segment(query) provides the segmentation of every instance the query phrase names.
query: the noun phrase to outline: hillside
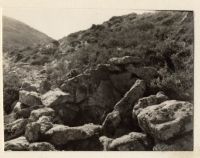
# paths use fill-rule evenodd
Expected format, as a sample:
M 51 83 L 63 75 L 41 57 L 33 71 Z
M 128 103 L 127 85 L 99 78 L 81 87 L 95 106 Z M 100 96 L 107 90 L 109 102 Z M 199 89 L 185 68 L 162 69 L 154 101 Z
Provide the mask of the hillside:
M 193 12 L 181 11 L 160 11 L 155 13 L 133 14 L 114 17 L 99 25 L 93 25 L 88 29 L 73 33 L 57 41 L 53 40 L 49 43 L 15 49 L 5 55 L 7 66 L 4 62 L 4 128 L 5 150 L 26 151 L 102 151 L 193 151 L 193 125 L 194 51 L 194 29 Z
M 51 38 L 43 33 L 42 33 L 31 27 L 19 21 L 9 17 L 3 16 L 3 50 L 5 51 L 9 51 L 20 48 L 21 49 L 29 46 L 30 47 L 42 43 L 47 43 L 51 41 L 53 39 Z

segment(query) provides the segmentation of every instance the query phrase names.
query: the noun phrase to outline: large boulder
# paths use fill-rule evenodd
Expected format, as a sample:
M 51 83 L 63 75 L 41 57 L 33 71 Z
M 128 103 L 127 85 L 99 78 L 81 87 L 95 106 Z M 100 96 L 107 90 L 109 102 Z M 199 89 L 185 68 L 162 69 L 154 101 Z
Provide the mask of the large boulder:
M 4 137 L 5 141 L 18 137 L 24 134 L 26 125 L 27 125 L 27 121 L 28 123 L 27 119 L 19 119 L 9 124 L 5 125 L 4 130 Z
M 152 145 L 152 143 L 150 139 L 146 136 L 146 134 L 134 132 L 132 132 L 127 135 L 125 135 L 115 139 L 108 138 L 104 136 L 102 137 L 100 137 L 100 141 L 103 145 L 104 146 L 104 150 L 124 151 L 143 151 L 150 150 Z
M 169 140 L 166 142 L 160 142 L 156 143 L 156 144 L 153 148 L 154 151 L 192 151 L 193 149 L 193 134 L 186 134 L 186 135 L 176 138 Z
M 19 102 L 20 102 L 28 106 L 32 106 L 41 105 L 41 101 L 40 97 L 38 93 L 33 91 L 29 91 L 21 90 L 19 93 Z
M 48 116 L 53 118 L 55 116 L 55 112 L 52 108 L 44 107 L 45 108 L 36 109 L 38 110 L 33 110 L 30 115 L 29 120 L 33 122 L 38 120 L 41 116 Z
M 169 139 L 185 133 L 189 132 L 193 130 L 193 106 L 191 103 L 183 101 L 171 100 L 169 100 L 157 105 L 153 105 L 145 108 L 137 115 L 139 125 L 144 132 L 149 134 L 156 139 L 165 141 Z
M 139 98 L 143 96 L 144 93 L 146 88 L 145 84 L 143 80 L 137 80 L 133 86 L 130 89 L 119 102 L 118 101 L 114 107 L 114 110 L 110 113 L 108 114 L 103 123 L 103 128 L 105 133 L 113 133 L 117 127 L 120 123 L 123 118 L 126 117 L 128 112 L 131 111 L 133 105 Z
M 36 143 L 32 143 L 30 144 L 28 149 L 30 150 L 28 151 L 56 151 L 55 147 L 51 144 L 47 142 L 34 142 Z
M 99 125 L 90 124 L 86 124 L 82 126 L 72 127 L 70 127 L 62 125 L 57 125 L 46 132 L 45 135 L 50 139 L 48 139 L 52 144 L 57 145 L 64 145 L 71 141 L 82 140 L 87 139 L 96 135 L 100 135 L 99 134 L 101 130 L 101 126 Z
M 49 91 L 50 89 L 51 91 L 51 83 L 47 80 L 43 80 L 45 81 L 41 81 L 39 86 L 39 90 L 40 94 L 43 94 Z
M 11 141 L 6 141 L 5 143 L 4 150 L 7 151 L 11 150 L 14 151 L 28 151 L 29 143 L 24 136 L 22 136 L 20 137 L 15 139 L 9 140 Z
M 47 131 L 53 127 L 53 125 L 51 117 L 45 116 L 41 116 L 37 122 L 38 123 L 40 124 L 40 133 L 43 134 Z
M 161 103 L 169 99 L 168 98 L 163 92 L 159 92 L 155 95 L 151 95 L 147 97 L 140 98 L 136 104 L 135 104 L 133 108 L 133 112 L 132 115 L 134 119 L 136 119 L 138 114 L 139 114 L 141 110 L 145 108 L 152 105 L 156 105 Z
M 57 88 L 53 90 L 51 90 L 42 95 L 41 98 L 43 105 L 45 105 L 47 107 L 51 107 L 53 108 L 55 106 L 69 102 L 73 102 L 74 98 L 68 93 L 63 92 L 63 91 L 58 88 Z

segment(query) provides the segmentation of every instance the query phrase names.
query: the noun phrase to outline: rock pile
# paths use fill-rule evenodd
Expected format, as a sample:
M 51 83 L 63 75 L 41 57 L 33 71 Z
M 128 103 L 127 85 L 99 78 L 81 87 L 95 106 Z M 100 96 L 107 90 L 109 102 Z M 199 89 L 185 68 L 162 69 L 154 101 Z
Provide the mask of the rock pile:
M 193 105 L 187 101 L 170 100 L 163 92 L 159 92 L 155 95 L 145 96 L 150 81 L 159 75 L 154 68 L 142 66 L 140 59 L 127 56 L 122 58 L 116 58 L 110 59 L 109 64 L 104 64 L 100 65 L 95 69 L 90 69 L 83 73 L 73 77 L 64 82 L 60 88 L 42 90 L 39 92 L 34 90 L 33 86 L 28 86 L 32 89 L 23 88 L 19 93 L 19 100 L 16 104 L 12 113 L 14 121 L 10 122 L 6 122 L 4 130 L 5 142 L 5 150 L 24 151 L 44 151 L 67 150 L 79 150 L 134 151 L 138 151 L 153 150 L 157 151 L 172 150 L 193 150 Z

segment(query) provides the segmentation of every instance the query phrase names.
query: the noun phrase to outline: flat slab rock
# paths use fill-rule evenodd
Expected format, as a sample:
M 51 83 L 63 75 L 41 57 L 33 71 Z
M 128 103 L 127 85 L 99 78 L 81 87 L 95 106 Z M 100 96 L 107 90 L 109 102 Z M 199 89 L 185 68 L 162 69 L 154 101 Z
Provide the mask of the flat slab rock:
M 50 142 L 55 145 L 63 145 L 69 142 L 69 141 L 73 141 L 86 139 L 99 134 L 101 130 L 101 126 L 99 125 L 90 124 L 86 124 L 82 126 L 72 127 L 70 127 L 62 125 L 56 125 L 45 133 L 45 134 L 49 139 Z
M 142 110 L 137 117 L 138 119 L 139 125 L 144 132 L 149 134 L 155 138 L 155 139 L 162 140 L 164 141 L 177 136 L 188 132 L 193 130 L 193 120 L 192 122 L 193 116 L 193 106 L 191 103 L 182 101 L 173 100 L 170 100 L 163 102 L 160 104 L 147 107 Z
M 42 95 L 41 98 L 42 104 L 46 106 L 47 107 L 51 107 L 62 104 L 68 102 L 73 102 L 74 100 L 74 98 L 68 93 L 63 92 L 63 91 L 58 88 L 57 88 L 53 90 L 51 90 Z
M 108 138 L 105 136 L 100 137 L 100 141 L 103 145 L 104 146 L 104 150 L 125 151 L 143 151 L 148 150 L 149 146 L 151 146 L 151 142 L 149 138 L 147 138 L 146 134 L 136 132 L 132 132 L 127 135 L 125 135 L 115 139 Z
M 14 151 L 28 151 L 29 143 L 24 136 L 20 136 L 22 137 L 19 137 L 15 139 L 5 142 L 5 145 L 4 150 L 7 151 L 11 150 Z

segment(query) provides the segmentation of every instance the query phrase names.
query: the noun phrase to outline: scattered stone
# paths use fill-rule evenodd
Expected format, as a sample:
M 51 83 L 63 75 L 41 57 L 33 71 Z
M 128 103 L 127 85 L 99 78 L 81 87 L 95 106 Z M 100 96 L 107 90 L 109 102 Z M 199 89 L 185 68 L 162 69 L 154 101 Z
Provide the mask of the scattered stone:
M 24 82 L 21 87 L 20 90 L 23 90 L 31 92 L 32 91 L 37 92 L 37 87 L 31 84 L 32 83 Z
M 5 125 L 4 132 L 4 137 L 5 141 L 18 137 L 24 134 L 26 125 L 27 125 L 27 121 L 28 123 L 27 119 L 19 119 L 9 124 Z
M 193 130 L 193 106 L 191 103 L 183 101 L 172 100 L 168 100 L 168 101 L 163 102 L 160 104 L 147 107 L 142 110 L 138 115 L 138 119 L 139 125 L 144 132 L 149 134 L 156 139 L 165 141 L 169 139 L 185 133 L 189 132 Z
M 21 136 L 21 137 L 8 141 L 5 142 L 5 145 L 4 150 L 6 151 L 10 150 L 13 151 L 28 151 L 29 143 L 24 136 Z
M 31 143 L 29 146 L 29 151 L 56 151 L 55 147 L 51 144 L 47 142 L 38 142 L 34 143 Z
M 36 92 L 32 91 L 28 92 L 30 91 L 21 90 L 19 93 L 19 102 L 20 102 L 28 106 L 32 106 L 41 105 L 41 100 L 39 94 Z
M 39 86 L 39 90 L 40 94 L 43 94 L 49 91 L 50 89 L 51 91 L 51 83 L 47 80 L 45 80 L 41 82 Z
M 38 110 L 33 110 L 30 115 L 29 120 L 33 122 L 38 120 L 41 116 L 49 116 L 53 118 L 55 116 L 55 112 L 52 108 L 44 107 L 45 108 L 36 109 Z
M 49 140 L 52 144 L 57 145 L 62 145 L 66 144 L 71 141 L 81 140 L 86 139 L 99 134 L 101 130 L 101 126 L 99 125 L 90 124 L 86 124 L 82 126 L 72 127 L 70 127 L 62 125 L 57 125 L 49 130 L 45 133 L 49 138 Z
M 142 151 L 149 150 L 149 147 L 151 147 L 151 142 L 149 138 L 147 138 L 146 134 L 134 132 L 132 132 L 127 135 L 125 135 L 121 137 L 115 139 L 111 139 L 104 136 L 102 137 L 100 137 L 100 143 L 101 141 L 104 147 L 104 150 L 124 151 Z

